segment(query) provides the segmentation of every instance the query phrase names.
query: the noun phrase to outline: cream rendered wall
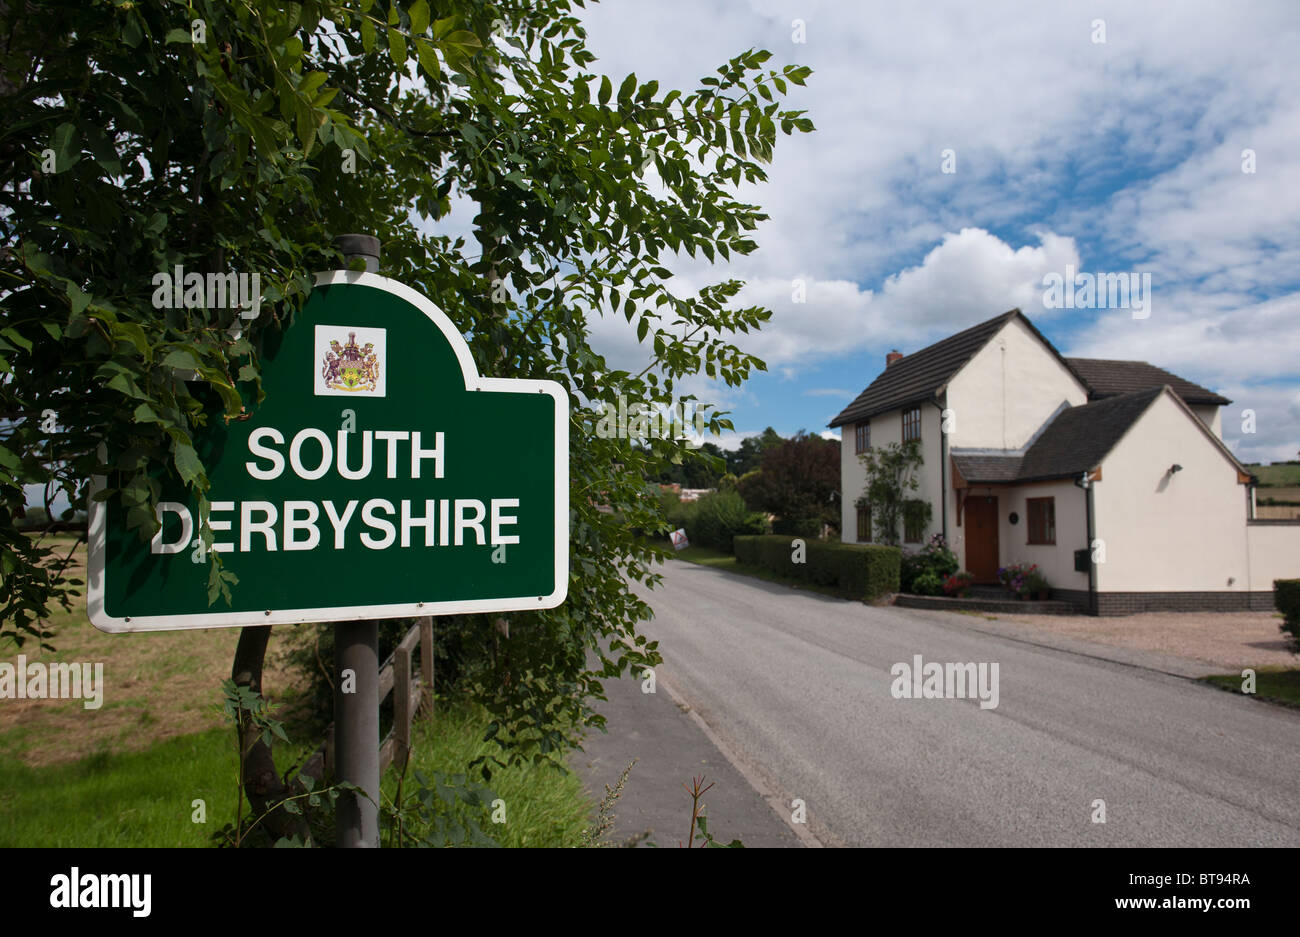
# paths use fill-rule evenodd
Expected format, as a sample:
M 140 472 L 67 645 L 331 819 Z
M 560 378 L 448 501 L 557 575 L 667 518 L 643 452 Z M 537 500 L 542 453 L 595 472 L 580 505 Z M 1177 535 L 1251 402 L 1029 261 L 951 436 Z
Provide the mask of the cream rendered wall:
M 1300 524 L 1260 524 L 1247 526 L 1250 591 L 1272 591 L 1274 579 L 1291 579 L 1300 578 Z
M 1094 483 L 1095 533 L 1105 544 L 1105 561 L 1097 566 L 1097 591 L 1248 591 L 1246 503 L 1243 487 L 1237 483 L 1237 469 L 1175 399 L 1167 392 L 1156 399 L 1102 462 L 1102 480 Z M 1166 470 L 1177 462 L 1183 469 L 1171 476 Z
M 1073 567 L 1073 551 L 1088 546 L 1085 492 L 1068 481 L 1041 483 L 992 492 L 999 497 L 999 566 L 1015 563 L 1037 564 L 1051 587 L 1086 591 L 1088 584 L 1087 572 L 1076 572 Z M 1028 545 L 1028 521 L 1027 498 L 1051 497 L 1055 499 L 1056 545 Z M 1011 525 L 1008 518 L 1013 511 L 1019 516 L 1018 524 Z
M 1065 400 L 1075 407 L 1087 402 L 1087 391 L 1073 375 L 1039 340 L 1019 318 L 1013 318 L 952 378 L 948 385 L 947 398 L 955 417 L 949 441 L 951 447 L 1017 449 L 1023 446 Z
M 940 510 L 941 428 L 940 411 L 934 404 L 926 402 L 919 405 L 921 413 L 921 448 L 923 464 L 917 475 L 919 485 L 916 491 L 907 494 L 911 497 L 926 498 L 932 505 L 932 520 L 924 533 L 922 543 L 933 533 L 942 531 L 943 527 Z M 841 501 L 842 509 L 841 540 L 847 543 L 857 543 L 856 501 L 862 495 L 866 482 L 865 471 L 855 450 L 856 424 L 847 424 L 841 427 Z M 893 410 L 870 418 L 872 447 L 902 442 L 902 410 Z M 914 549 L 922 544 L 903 543 L 904 548 Z
M 1190 408 L 1214 433 L 1218 437 L 1222 439 L 1221 407 L 1217 405 L 1197 405 Z

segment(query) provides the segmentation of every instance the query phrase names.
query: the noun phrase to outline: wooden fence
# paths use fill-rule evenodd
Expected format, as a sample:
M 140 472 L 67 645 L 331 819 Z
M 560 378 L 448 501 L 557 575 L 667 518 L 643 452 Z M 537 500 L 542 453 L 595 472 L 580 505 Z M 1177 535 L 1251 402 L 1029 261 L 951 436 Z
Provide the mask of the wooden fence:
M 381 706 L 389 695 L 394 694 L 393 725 L 380 744 L 380 776 L 396 761 L 399 771 L 404 768 L 410 752 L 412 730 L 416 714 L 422 710 L 432 715 L 434 703 L 433 694 L 433 617 L 424 617 L 418 619 L 379 670 L 379 702 Z M 326 776 L 333 778 L 334 733 L 332 726 L 321 748 Z M 412 666 L 418 654 L 418 671 Z

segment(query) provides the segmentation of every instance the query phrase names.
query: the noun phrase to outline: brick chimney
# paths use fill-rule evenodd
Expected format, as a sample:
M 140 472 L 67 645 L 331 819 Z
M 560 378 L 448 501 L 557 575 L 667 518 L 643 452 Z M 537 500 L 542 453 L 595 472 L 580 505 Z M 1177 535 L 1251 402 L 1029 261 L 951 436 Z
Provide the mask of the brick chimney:
M 891 366 L 902 359 L 904 357 L 896 348 L 886 355 L 886 367 Z

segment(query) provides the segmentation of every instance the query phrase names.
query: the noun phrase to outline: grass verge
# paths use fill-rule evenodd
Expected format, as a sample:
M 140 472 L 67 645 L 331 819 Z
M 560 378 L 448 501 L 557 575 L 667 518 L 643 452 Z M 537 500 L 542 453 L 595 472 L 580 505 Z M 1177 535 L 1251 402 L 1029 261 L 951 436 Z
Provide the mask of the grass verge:
M 211 832 L 234 818 L 238 766 L 233 729 L 218 729 L 166 739 L 139 751 L 100 751 L 75 761 L 34 767 L 8 755 L 0 757 L 0 847 L 59 847 L 90 848 L 118 846 L 209 847 Z M 502 846 L 577 846 L 593 812 L 577 776 L 544 765 L 495 770 L 488 788 L 505 803 L 505 823 L 491 823 L 491 810 L 478 818 L 483 830 Z M 413 771 L 463 774 L 469 761 L 481 754 L 491 754 L 496 746 L 481 741 L 489 719 L 485 711 L 464 703 L 441 704 L 435 720 L 419 719 L 405 793 L 414 794 Z M 277 746 L 277 762 L 283 771 L 315 745 L 309 742 Z M 386 798 L 391 801 L 398 780 L 391 768 L 382 783 Z M 207 823 L 194 823 L 195 800 L 203 800 Z
M 492 822 L 493 810 L 487 809 L 475 818 L 486 834 L 502 847 L 577 847 L 591 822 L 595 807 L 584 794 L 581 780 L 571 771 L 546 764 L 505 769 L 494 768 L 486 785 L 501 803 L 504 822 Z M 481 741 L 491 717 L 483 709 L 464 702 L 446 703 L 440 701 L 435 721 L 418 718 L 413 743 L 414 749 L 404 782 L 403 799 L 413 797 L 419 785 L 414 778 L 417 770 L 429 778 L 433 772 L 465 775 L 468 763 L 481 755 L 491 756 L 500 752 L 496 743 Z M 392 804 L 397 787 L 397 773 L 390 768 L 382 784 L 386 804 Z M 483 783 L 477 768 L 468 780 Z
M 1240 695 L 1252 695 L 1259 699 L 1288 706 L 1300 708 L 1300 669 L 1260 668 L 1256 670 L 1256 692 L 1252 694 L 1242 694 L 1243 677 L 1239 674 L 1213 675 L 1202 678 L 1203 682 Z

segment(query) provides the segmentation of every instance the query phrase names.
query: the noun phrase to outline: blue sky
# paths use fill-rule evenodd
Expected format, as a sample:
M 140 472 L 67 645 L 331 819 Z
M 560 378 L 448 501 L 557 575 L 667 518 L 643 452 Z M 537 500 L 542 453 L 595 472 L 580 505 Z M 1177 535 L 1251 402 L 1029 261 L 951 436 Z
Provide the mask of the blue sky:
M 748 282 L 741 299 L 773 308 L 773 322 L 741 345 L 766 359 L 770 369 L 737 392 L 702 379 L 691 389 L 729 408 L 741 436 L 772 425 L 785 435 L 803 427 L 816 432 L 878 374 L 891 347 L 906 353 L 1018 305 L 1064 354 L 1147 360 L 1232 398 L 1224 413 L 1224 438 L 1245 461 L 1296 458 L 1300 436 L 1300 236 L 1295 212 L 1300 185 L 1299 6 L 1293 3 L 871 3 L 746 0 L 607 0 L 582 13 L 597 71 L 689 90 L 726 59 L 752 46 L 773 52 L 769 66 L 807 64 L 815 75 L 786 101 L 811 113 L 817 133 L 779 139 L 769 182 L 745 193 L 773 216 L 759 232 L 760 251 L 725 268 L 679 259 L 673 289 L 686 291 L 731 275 Z M 1148 319 L 1122 309 L 1048 309 L 1043 304 L 1043 276 L 1067 267 L 1094 273 L 1150 273 L 1153 297 Z M 599 325 L 600 347 L 620 366 L 646 361 L 620 319 Z M 1256 411 L 1256 433 L 1240 432 L 1244 409 Z M 807 303 L 792 303 L 792 280 L 806 283 Z M 956 172 L 942 173 L 942 150 L 955 152 Z M 1254 173 L 1243 172 L 1243 150 L 1254 151 Z

